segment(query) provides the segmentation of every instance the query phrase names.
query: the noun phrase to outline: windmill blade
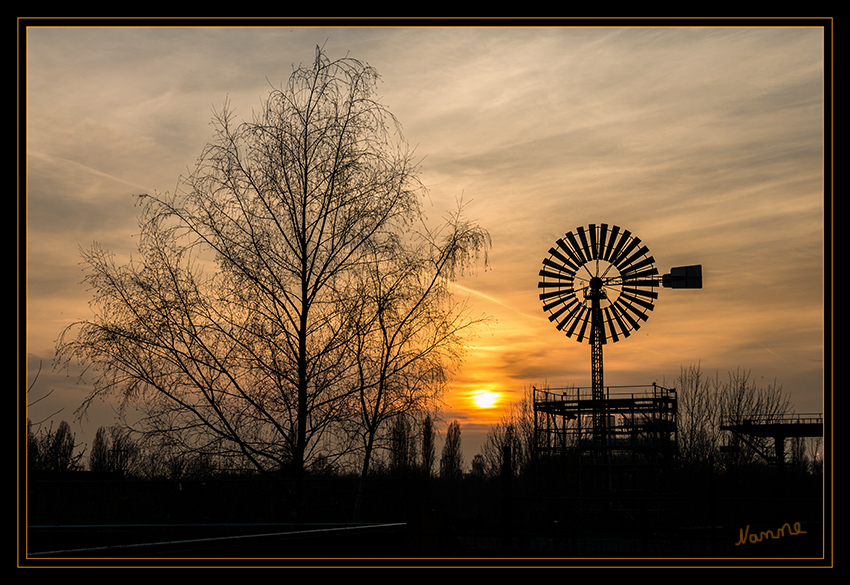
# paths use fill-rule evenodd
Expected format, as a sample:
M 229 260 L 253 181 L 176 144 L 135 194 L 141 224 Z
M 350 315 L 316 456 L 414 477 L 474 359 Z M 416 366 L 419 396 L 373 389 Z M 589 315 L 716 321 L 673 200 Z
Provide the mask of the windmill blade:
M 573 322 L 577 319 L 580 312 L 583 307 L 581 304 L 576 304 L 563 319 L 556 325 L 556 329 L 560 331 L 565 327 L 568 323 Z
M 626 310 L 631 308 L 630 304 L 624 303 L 620 303 L 619 298 L 617 304 L 622 318 L 626 320 L 629 324 L 632 331 L 634 331 L 640 328 L 640 323 Z
M 633 304 L 623 302 L 621 306 L 623 310 L 623 316 L 633 325 L 633 329 L 637 330 L 640 326 L 640 322 L 646 321 L 648 318 L 647 312 L 641 310 Z
M 612 313 L 617 324 L 621 332 L 624 337 L 629 337 L 631 333 L 631 329 L 623 322 L 623 317 L 615 304 L 610 307 L 611 314 Z
M 556 327 L 558 331 L 563 331 L 565 327 L 571 324 L 574 329 L 577 320 L 579 315 L 583 307 L 580 303 L 576 303 L 572 308 L 570 308 L 568 313 L 558 323 Z M 569 336 L 571 334 L 565 333 Z
M 538 288 L 566 288 L 571 285 L 568 284 L 570 283 L 551 281 L 544 281 L 538 283 Z
M 575 335 L 575 331 L 579 324 L 584 320 L 584 316 L 587 311 L 586 307 L 582 304 L 580 304 L 575 312 L 570 314 L 570 318 L 571 324 L 566 333 L 567 336 L 572 337 Z M 580 337 L 578 341 L 581 341 Z
M 587 261 L 594 259 L 594 255 L 588 240 L 586 232 L 584 227 L 578 227 L 577 230 L 582 247 L 583 252 Z
M 622 290 L 630 294 L 635 295 L 643 296 L 655 299 L 659 298 L 658 297 L 658 293 L 653 290 L 648 290 L 632 288 L 628 288 L 624 287 Z
M 621 250 L 619 254 L 612 262 L 615 266 L 622 271 L 622 267 L 627 265 L 626 259 L 631 255 L 633 250 L 640 244 L 641 240 L 636 237 L 632 237 Z
M 610 262 L 610 260 L 614 245 L 617 240 L 620 228 L 619 226 L 614 225 L 611 231 L 611 234 L 608 240 L 608 244 L 604 254 L 603 259 Z
M 643 307 L 648 310 L 654 310 L 654 306 L 652 302 L 639 298 L 625 289 L 621 292 L 620 299 L 625 299 L 630 305 L 633 304 Z
M 555 244 L 568 256 L 570 260 L 568 260 L 560 255 L 555 256 L 562 260 L 569 266 L 573 267 L 575 271 L 578 271 L 581 266 L 584 262 L 563 239 L 558 239 Z M 550 253 L 555 250 L 550 249 Z
M 561 286 L 565 286 L 565 284 L 559 281 L 565 281 L 571 283 L 573 280 L 573 276 L 569 274 L 558 273 L 545 270 L 539 271 L 539 276 L 546 277 L 554 279 L 560 282 L 541 282 L 539 286 L 550 286 L 554 285 Z
M 598 259 L 597 229 L 594 223 L 588 226 L 588 230 L 590 241 L 591 259 Z
M 557 303 L 563 305 L 559 309 L 552 313 L 548 316 L 549 321 L 552 322 L 559 318 L 563 313 L 571 309 L 571 307 L 575 307 L 578 302 L 574 297 L 573 299 L 566 303 Z M 555 308 L 556 304 L 554 302 L 550 308 Z
M 632 256 L 627 263 L 625 263 L 623 267 L 619 268 L 622 275 L 623 274 L 629 274 L 653 264 L 655 260 L 652 256 L 647 256 L 638 262 L 634 262 L 644 250 L 648 251 L 644 245 L 641 251 Z
M 599 229 L 599 241 L 598 245 L 599 249 L 599 257 L 605 260 L 605 252 L 607 236 L 608 229 L 608 225 L 602 222 Z
M 558 297 L 566 297 L 575 294 L 574 290 L 570 289 L 563 289 L 565 290 L 549 291 L 551 292 L 541 293 L 539 296 L 540 300 L 545 300 L 552 299 Z
M 621 256 L 623 247 L 630 240 L 631 234 L 628 230 L 624 230 L 621 235 L 615 247 L 612 251 L 610 257 L 606 260 L 615 265 L 617 264 L 617 259 Z
M 564 264 L 560 264 L 556 262 L 550 258 L 545 258 L 543 261 L 544 266 L 546 266 L 564 274 L 569 275 L 573 275 L 578 268 L 579 267 L 570 266 L 568 261 L 564 260 Z
M 571 246 L 573 250 L 580 260 L 580 264 L 584 264 L 589 260 L 582 254 L 581 246 L 576 239 L 575 235 L 571 231 L 565 235 Z
M 549 253 L 562 262 L 564 266 L 569 268 L 570 271 L 574 272 L 579 269 L 579 265 L 575 263 L 565 256 L 559 251 L 554 248 L 550 248 Z M 566 244 L 560 239 L 556 243 L 560 248 L 562 244 L 565 252 Z M 556 264 L 548 258 L 544 260 L 544 264 Z
M 614 322 L 613 322 L 611 313 L 608 307 L 603 309 L 605 321 L 608 323 L 608 330 L 612 339 L 615 343 L 619 340 Z
M 577 337 L 577 339 L 579 342 L 583 341 L 588 325 L 591 319 L 591 311 L 584 307 L 577 319 L 577 323 L 581 323 L 581 327 Z
M 560 297 L 553 301 L 544 305 L 544 311 L 549 311 L 560 305 L 565 305 L 568 307 L 574 304 L 579 302 L 575 297 L 575 291 L 564 291 L 564 296 Z

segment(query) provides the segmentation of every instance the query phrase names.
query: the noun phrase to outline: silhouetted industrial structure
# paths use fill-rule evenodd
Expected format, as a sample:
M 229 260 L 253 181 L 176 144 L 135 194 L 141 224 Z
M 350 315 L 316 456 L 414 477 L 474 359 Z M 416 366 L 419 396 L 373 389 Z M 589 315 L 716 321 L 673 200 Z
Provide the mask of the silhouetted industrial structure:
M 545 455 L 562 455 L 574 451 L 589 460 L 595 458 L 599 442 L 593 422 L 594 417 L 601 414 L 604 421 L 605 452 L 609 462 L 616 459 L 660 463 L 673 463 L 677 449 L 677 396 L 675 390 L 653 384 L 649 386 L 606 387 L 601 404 L 595 400 L 590 388 L 534 389 L 535 425 L 539 432 L 538 448 Z
M 747 444 L 761 456 L 765 462 L 781 465 L 785 464 L 785 442 L 786 438 L 823 437 L 823 416 L 819 414 L 789 414 L 777 417 L 752 416 L 742 419 L 730 419 L 721 424 L 720 428 L 731 432 L 739 440 Z M 774 442 L 773 454 L 763 450 L 753 438 L 772 438 Z
M 540 272 L 543 307 L 558 330 L 580 342 L 587 341 L 591 346 L 591 388 L 534 391 L 535 433 L 543 451 L 551 455 L 575 454 L 582 463 L 607 472 L 612 464 L 629 461 L 634 464 L 652 465 L 673 463 L 677 448 L 677 404 L 675 391 L 655 385 L 650 387 L 612 390 L 604 385 L 602 347 L 609 341 L 616 342 L 629 336 L 646 321 L 658 295 L 655 289 L 660 286 L 677 289 L 702 287 L 702 269 L 700 265 L 677 267 L 660 277 L 647 247 L 627 230 L 614 226 L 591 224 L 568 233 L 551 248 Z

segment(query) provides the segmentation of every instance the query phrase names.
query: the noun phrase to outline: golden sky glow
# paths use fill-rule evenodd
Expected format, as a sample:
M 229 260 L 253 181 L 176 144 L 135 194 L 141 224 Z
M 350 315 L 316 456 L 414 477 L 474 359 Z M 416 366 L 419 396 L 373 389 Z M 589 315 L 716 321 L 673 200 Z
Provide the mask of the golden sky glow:
M 294 65 L 311 62 L 318 43 L 332 59 L 349 54 L 375 67 L 381 75 L 380 97 L 403 125 L 406 137 L 421 158 L 428 215 L 437 220 L 460 199 L 491 236 L 490 268 L 462 278 L 456 293 L 496 321 L 475 338 L 445 400 L 444 423 L 459 419 L 466 434 L 487 429 L 532 385 L 590 385 L 590 347 L 565 337 L 548 321 L 537 296 L 538 270 L 555 240 L 578 226 L 604 222 L 628 228 L 648 246 L 660 271 L 684 264 L 703 264 L 704 289 L 679 291 L 662 289 L 648 322 L 630 339 L 604 347 L 606 384 L 674 383 L 680 367 L 699 362 L 705 372 L 751 369 L 753 378 L 782 384 L 800 413 L 824 411 L 824 187 L 824 82 L 823 31 L 815 27 L 526 27 L 290 28 L 31 28 L 27 37 L 26 342 L 30 377 L 43 362 L 38 393 L 56 392 L 33 409 L 33 419 L 54 413 L 69 420 L 86 390 L 49 371 L 54 342 L 65 325 L 90 316 L 77 250 L 97 241 L 123 259 L 133 251 L 137 209 L 129 195 L 145 191 L 172 191 L 211 137 L 211 112 L 227 98 L 244 119 L 273 86 L 284 84 Z M 467 460 L 478 450 L 474 442 L 464 443 Z M 90 442 L 94 429 L 77 438 Z

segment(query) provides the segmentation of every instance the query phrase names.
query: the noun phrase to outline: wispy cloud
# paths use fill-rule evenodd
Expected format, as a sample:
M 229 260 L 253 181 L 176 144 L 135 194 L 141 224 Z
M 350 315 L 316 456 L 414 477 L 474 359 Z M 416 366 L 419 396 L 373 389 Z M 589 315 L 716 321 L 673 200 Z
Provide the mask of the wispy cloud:
M 31 150 L 27 150 L 27 157 L 31 160 L 36 158 L 56 166 L 74 172 L 81 172 L 92 175 L 99 178 L 108 179 L 127 186 L 142 193 L 146 193 L 153 190 L 150 187 L 137 184 L 133 182 L 90 167 L 72 160 L 49 155 L 44 153 Z M 83 197 L 96 197 L 100 194 L 88 192 L 80 191 L 79 195 Z

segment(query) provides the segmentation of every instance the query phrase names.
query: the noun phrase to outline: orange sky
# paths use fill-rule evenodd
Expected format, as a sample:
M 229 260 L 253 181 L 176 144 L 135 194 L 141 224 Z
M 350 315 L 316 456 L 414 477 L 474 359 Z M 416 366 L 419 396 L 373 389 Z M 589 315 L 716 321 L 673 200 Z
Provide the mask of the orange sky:
M 53 343 L 65 325 L 89 316 L 77 249 L 96 240 L 122 256 L 133 250 L 136 212 L 130 194 L 146 191 L 171 191 L 209 139 L 211 110 L 228 98 L 244 118 L 270 88 L 285 81 L 294 64 L 311 62 L 317 43 L 333 58 L 347 53 L 376 67 L 382 76 L 381 99 L 403 124 L 407 140 L 423 158 L 423 181 L 431 193 L 426 211 L 437 219 L 462 196 L 469 214 L 489 230 L 493 242 L 489 267 L 462 279 L 457 292 L 497 321 L 474 340 L 446 398 L 444 421 L 461 420 L 467 460 L 478 451 L 482 434 L 529 385 L 590 385 L 590 349 L 554 330 L 537 297 L 538 270 L 553 241 L 579 226 L 603 222 L 628 228 L 647 244 L 661 273 L 677 265 L 702 263 L 706 277 L 703 290 L 661 290 L 650 320 L 631 338 L 605 347 L 605 380 L 612 385 L 674 384 L 680 367 L 699 362 L 706 373 L 750 370 L 754 380 L 780 383 L 801 412 L 824 412 L 824 220 L 824 32 L 816 27 L 550 27 L 538 28 L 190 28 L 184 29 L 32 28 L 27 37 L 26 346 L 29 380 L 41 362 L 44 366 L 32 398 L 54 392 L 31 409 L 32 418 L 71 418 L 86 389 L 50 371 Z M 474 406 L 473 397 L 487 390 L 499 398 L 489 409 Z M 91 441 L 94 422 L 78 426 L 78 440 Z M 109 424 L 110 408 L 105 404 L 95 414 Z

